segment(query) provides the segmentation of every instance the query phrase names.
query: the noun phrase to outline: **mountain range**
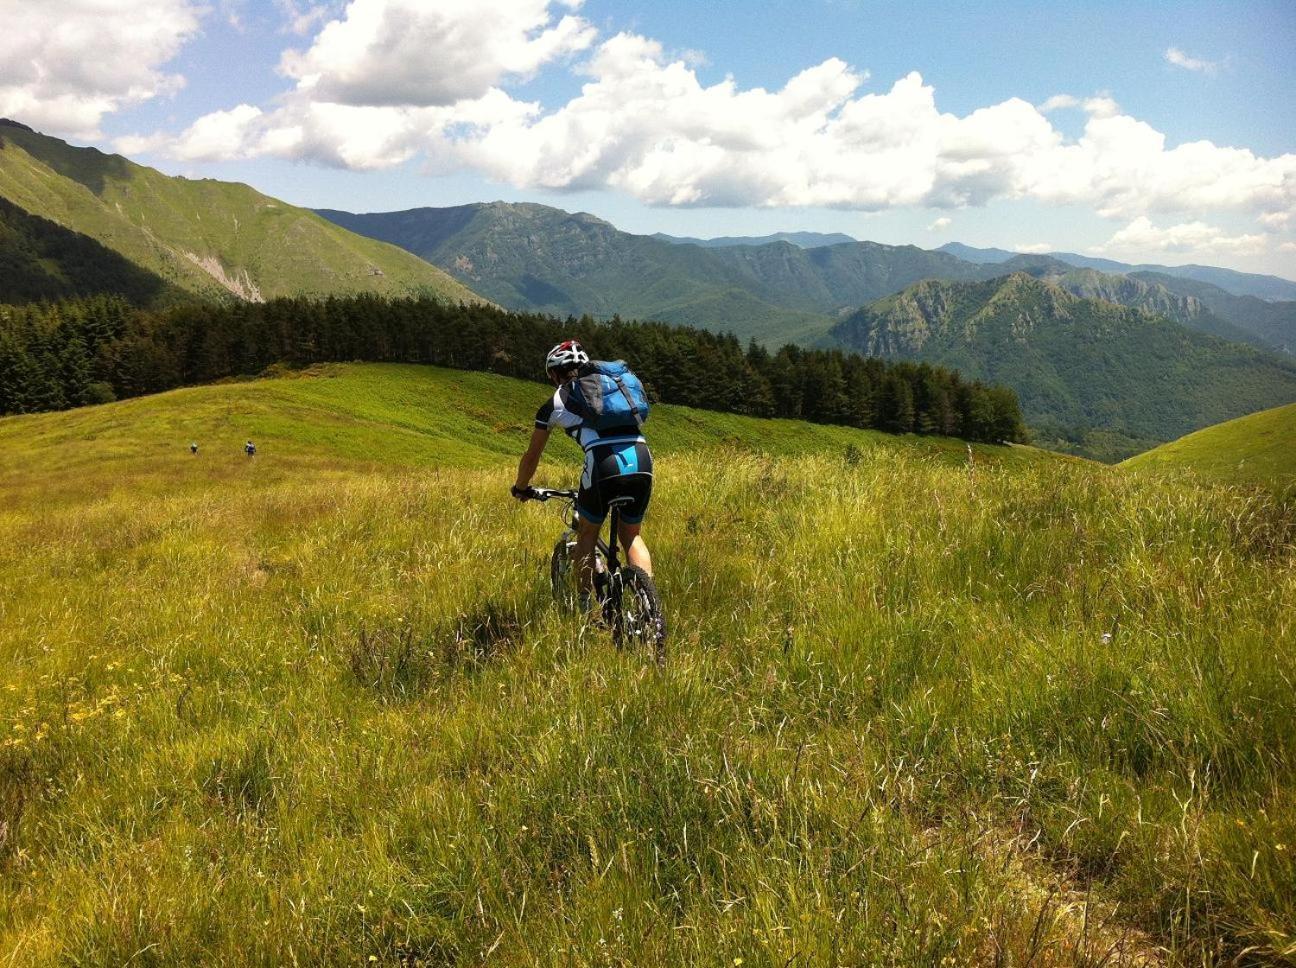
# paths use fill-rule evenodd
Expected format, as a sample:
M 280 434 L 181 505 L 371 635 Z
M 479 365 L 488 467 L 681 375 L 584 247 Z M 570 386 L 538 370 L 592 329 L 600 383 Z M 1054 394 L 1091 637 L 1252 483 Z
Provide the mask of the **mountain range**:
M 993 260 L 982 250 L 959 248 L 984 259 L 972 262 L 951 252 L 855 241 L 838 242 L 814 233 L 785 233 L 801 245 L 782 238 L 746 239 L 731 245 L 628 233 L 589 213 L 571 213 L 539 204 L 497 202 L 366 214 L 320 209 L 320 214 L 348 230 L 399 246 L 435 264 L 484 296 L 510 308 L 566 315 L 627 316 L 693 324 L 771 343 L 832 344 L 831 329 L 842 316 L 925 278 L 975 282 L 1023 271 L 1050 279 L 1076 294 L 1164 312 L 1182 325 L 1226 338 L 1284 351 L 1296 348 L 1296 302 L 1269 302 L 1253 295 L 1236 295 L 1211 284 L 1125 265 L 1123 273 L 1103 273 L 1051 256 L 1007 253 L 1004 261 Z M 1275 291 L 1285 280 L 1217 270 L 1234 280 L 1270 280 Z
M 1109 259 L 1066 252 L 1049 252 L 1048 257 L 1072 266 L 1117 274 L 1140 273 L 1155 273 L 1212 285 L 1234 295 L 1250 296 L 1265 300 L 1296 300 L 1296 282 L 1271 275 L 1247 273 L 1225 268 L 1191 264 L 1176 266 L 1149 264 L 1129 264 Z M 939 247 L 938 251 L 944 251 L 964 260 L 987 265 L 1006 262 L 1022 255 L 1011 251 L 997 248 L 979 248 L 952 241 Z

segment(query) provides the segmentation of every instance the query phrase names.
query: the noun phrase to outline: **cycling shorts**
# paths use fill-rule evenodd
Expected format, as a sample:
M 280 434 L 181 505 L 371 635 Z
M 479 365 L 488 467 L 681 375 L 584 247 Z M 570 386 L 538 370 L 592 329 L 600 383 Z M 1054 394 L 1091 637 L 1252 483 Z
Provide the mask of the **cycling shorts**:
M 626 524 L 640 524 L 645 516 L 651 496 L 653 477 L 652 457 L 647 444 L 641 440 L 594 446 L 587 450 L 576 507 L 581 517 L 593 523 L 600 524 L 607 518 L 610 500 L 626 496 L 632 500 L 620 506 L 620 518 Z

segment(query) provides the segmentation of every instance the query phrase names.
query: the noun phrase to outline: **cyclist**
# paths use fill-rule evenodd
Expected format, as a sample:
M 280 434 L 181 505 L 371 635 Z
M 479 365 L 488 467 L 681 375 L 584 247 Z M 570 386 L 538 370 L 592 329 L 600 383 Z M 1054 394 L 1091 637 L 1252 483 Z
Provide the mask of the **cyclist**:
M 533 475 L 553 429 L 562 429 L 584 449 L 584 465 L 576 505 L 579 523 L 576 548 L 582 607 L 589 610 L 594 580 L 594 551 L 600 528 L 607 515 L 609 499 L 629 496 L 630 502 L 621 506 L 619 540 L 626 549 L 629 562 L 652 576 L 651 555 L 639 531 L 651 497 L 653 477 L 652 457 L 640 427 L 634 423 L 598 431 L 591 426 L 592 419 L 576 381 L 592 371 L 590 358 L 578 341 L 566 340 L 551 349 L 544 360 L 547 374 L 557 390 L 537 411 L 531 442 L 520 460 L 512 495 L 519 500 L 526 500 Z

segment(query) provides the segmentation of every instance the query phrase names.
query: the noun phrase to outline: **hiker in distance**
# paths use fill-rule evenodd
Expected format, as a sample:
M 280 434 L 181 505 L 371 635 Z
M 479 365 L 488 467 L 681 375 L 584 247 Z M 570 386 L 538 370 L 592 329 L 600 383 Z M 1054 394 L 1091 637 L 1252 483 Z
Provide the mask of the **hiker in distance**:
M 627 550 L 628 562 L 652 576 L 651 557 L 640 530 L 651 496 L 653 480 L 652 457 L 641 429 L 650 409 L 642 383 L 623 361 L 592 361 L 579 342 L 569 339 L 550 350 L 544 363 L 549 378 L 557 390 L 537 411 L 530 445 L 520 460 L 512 495 L 522 502 L 527 499 L 530 484 L 553 428 L 561 429 L 584 449 L 584 463 L 576 505 L 579 525 L 575 553 L 578 564 L 582 608 L 589 610 L 594 583 L 594 548 L 611 499 L 624 496 L 632 499 L 621 508 L 619 540 Z

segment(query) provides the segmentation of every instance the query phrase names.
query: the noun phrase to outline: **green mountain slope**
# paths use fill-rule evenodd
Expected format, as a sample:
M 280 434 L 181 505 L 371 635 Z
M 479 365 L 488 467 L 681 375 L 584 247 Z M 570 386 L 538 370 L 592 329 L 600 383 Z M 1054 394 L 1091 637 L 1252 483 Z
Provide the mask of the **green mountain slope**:
M 0 197 L 0 304 L 59 299 L 105 293 L 121 294 L 140 306 L 170 302 L 182 295 L 182 290 L 90 238 L 28 213 Z
M 1296 485 L 1296 403 L 1252 414 L 1205 428 L 1126 460 L 1121 466 L 1137 469 L 1160 471 L 1187 471 L 1205 479 L 1227 483 L 1253 483 L 1280 488 Z
M 77 148 L 9 122 L 0 126 L 0 197 L 21 209 L 93 239 L 143 269 L 184 290 L 207 297 L 265 299 L 279 295 L 372 292 L 393 295 L 423 291 L 449 300 L 473 300 L 469 289 L 400 249 L 349 233 L 308 211 L 260 194 L 246 185 L 173 177 L 92 148 Z
M 510 308 L 567 314 L 648 318 L 725 330 L 777 344 L 790 341 L 814 342 L 825 334 L 839 313 L 928 277 L 984 278 L 986 271 L 948 255 L 911 247 L 851 242 L 805 249 L 787 242 L 719 247 L 683 244 L 622 232 L 603 220 L 584 213 L 570 214 L 544 205 L 495 203 L 358 215 L 324 209 L 321 214 L 352 231 L 398 245 L 434 263 L 484 295 Z
M 1056 444 L 1071 441 L 1082 452 L 1105 459 L 1118 458 L 1221 420 L 1296 400 L 1296 365 L 1279 357 L 1189 330 L 1153 313 L 1083 298 L 1020 272 L 1006 278 L 971 284 L 925 282 L 873 304 L 837 324 L 831 335 L 844 346 L 893 359 L 923 360 L 954 367 L 968 376 L 1007 384 L 1018 392 L 1025 415 L 1040 440 Z

